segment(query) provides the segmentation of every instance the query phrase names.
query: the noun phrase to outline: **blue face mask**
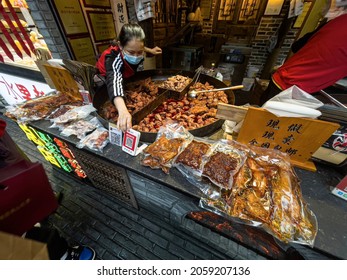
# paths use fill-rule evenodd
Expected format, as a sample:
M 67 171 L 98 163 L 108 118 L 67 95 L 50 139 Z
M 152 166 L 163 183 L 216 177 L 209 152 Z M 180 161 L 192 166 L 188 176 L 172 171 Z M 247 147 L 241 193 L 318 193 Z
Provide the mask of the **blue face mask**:
M 137 65 L 138 64 L 143 60 L 143 56 L 134 56 L 127 54 L 124 52 L 123 51 L 124 58 L 127 62 L 133 65 Z

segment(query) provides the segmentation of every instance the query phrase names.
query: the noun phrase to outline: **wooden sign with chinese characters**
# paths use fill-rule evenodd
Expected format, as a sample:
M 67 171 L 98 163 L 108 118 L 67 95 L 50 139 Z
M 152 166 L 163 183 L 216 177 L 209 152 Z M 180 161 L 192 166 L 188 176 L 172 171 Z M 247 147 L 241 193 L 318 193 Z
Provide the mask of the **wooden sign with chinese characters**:
M 128 23 L 128 14 L 127 10 L 126 1 L 124 0 L 113 0 L 115 1 L 111 1 L 112 10 L 114 15 L 115 15 L 114 21 L 116 29 L 118 35 L 122 27 L 125 23 Z
M 315 165 L 310 159 L 312 155 L 331 135 L 341 125 L 334 123 L 306 118 L 288 117 L 279 117 L 263 109 L 250 107 L 244 120 L 242 127 L 238 136 L 237 141 L 246 144 L 250 144 L 266 148 L 271 148 L 279 150 L 288 154 L 292 160 L 292 164 L 305 169 L 316 171 Z
M 53 82 L 56 89 L 56 90 L 74 97 L 82 101 L 82 97 L 80 93 L 79 94 L 79 89 L 77 83 L 73 78 L 69 71 L 63 68 L 56 67 L 49 65 L 43 65 L 46 69 L 48 74 Z

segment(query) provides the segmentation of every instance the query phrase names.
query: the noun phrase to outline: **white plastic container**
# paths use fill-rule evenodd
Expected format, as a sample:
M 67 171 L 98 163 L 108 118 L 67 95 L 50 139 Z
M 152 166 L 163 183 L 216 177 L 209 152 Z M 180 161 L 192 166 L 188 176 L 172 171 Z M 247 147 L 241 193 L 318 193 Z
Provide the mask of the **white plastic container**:
M 250 78 L 255 78 L 259 71 L 259 68 L 254 66 L 250 66 L 248 69 L 247 73 L 247 77 Z

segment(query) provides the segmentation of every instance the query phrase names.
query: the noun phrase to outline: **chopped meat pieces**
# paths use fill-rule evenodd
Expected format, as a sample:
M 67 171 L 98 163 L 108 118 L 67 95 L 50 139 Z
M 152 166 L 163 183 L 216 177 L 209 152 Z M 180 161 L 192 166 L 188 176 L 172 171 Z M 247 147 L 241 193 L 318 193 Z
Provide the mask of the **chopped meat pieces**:
M 171 77 L 169 77 L 166 81 L 165 80 L 161 86 L 162 87 L 167 89 L 176 91 L 181 92 L 192 80 L 191 78 L 180 75 L 176 75 Z

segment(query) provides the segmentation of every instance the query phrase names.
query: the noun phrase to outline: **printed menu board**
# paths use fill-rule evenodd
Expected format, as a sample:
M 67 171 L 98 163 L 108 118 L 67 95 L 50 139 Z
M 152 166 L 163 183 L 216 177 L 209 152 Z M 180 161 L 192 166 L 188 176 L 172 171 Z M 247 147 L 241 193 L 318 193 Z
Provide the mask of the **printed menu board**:
M 111 12 L 88 12 L 87 14 L 88 16 L 92 31 L 95 42 L 97 42 L 114 39 L 116 36 L 115 28 L 114 24 L 113 15 Z
M 64 28 L 66 35 L 72 35 L 84 33 L 89 33 L 85 22 L 83 13 L 81 9 L 79 1 L 77 0 L 64 1 L 54 0 L 54 3 L 62 24 Z

